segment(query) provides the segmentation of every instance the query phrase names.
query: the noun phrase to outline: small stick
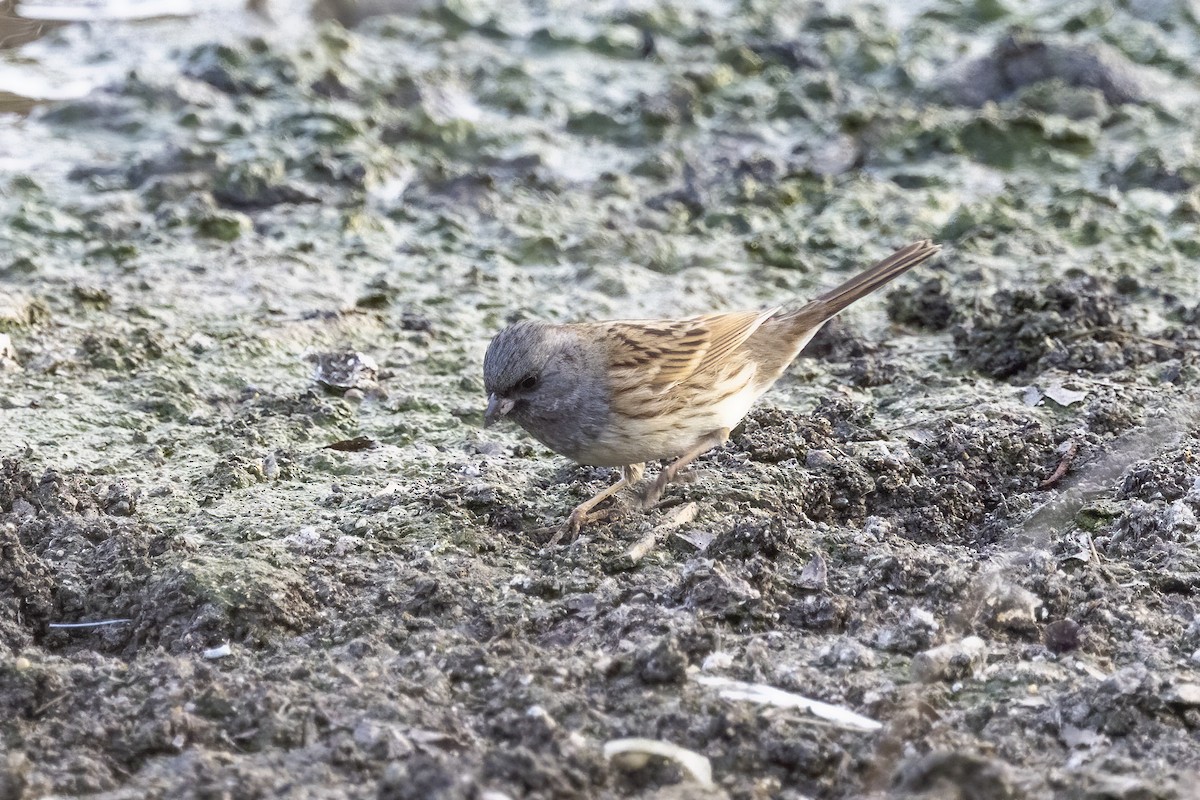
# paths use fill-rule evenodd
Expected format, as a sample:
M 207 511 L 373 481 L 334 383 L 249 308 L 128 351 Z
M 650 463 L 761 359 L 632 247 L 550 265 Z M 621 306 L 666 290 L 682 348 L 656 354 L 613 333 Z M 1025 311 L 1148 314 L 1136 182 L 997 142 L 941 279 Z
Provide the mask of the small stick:
M 126 618 L 119 619 L 112 619 L 90 622 L 68 623 L 49 623 L 47 627 L 53 629 L 73 629 L 88 628 L 127 623 L 133 620 Z
M 51 708 L 65 700 L 69 696 L 67 691 L 52 698 L 34 710 L 31 715 L 35 718 L 39 717 Z
M 698 507 L 695 502 L 689 502 L 674 510 L 669 519 L 651 529 L 640 539 L 628 548 L 625 555 L 631 564 L 636 564 L 656 546 L 662 536 L 673 529 L 689 523 L 695 518 Z
M 1051 488 L 1059 482 L 1066 474 L 1078 451 L 1079 446 L 1077 441 L 1071 440 L 1058 465 L 1052 474 L 1039 485 L 1039 489 L 1045 490 Z

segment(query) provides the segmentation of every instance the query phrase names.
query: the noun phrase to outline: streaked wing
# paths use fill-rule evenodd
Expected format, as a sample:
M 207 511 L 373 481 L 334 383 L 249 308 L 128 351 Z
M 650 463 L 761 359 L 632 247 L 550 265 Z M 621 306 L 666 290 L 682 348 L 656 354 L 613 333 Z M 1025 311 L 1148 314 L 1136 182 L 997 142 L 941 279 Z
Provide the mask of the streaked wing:
M 680 320 L 615 321 L 595 324 L 596 334 L 609 340 L 610 374 L 615 405 L 619 405 L 633 417 L 651 413 L 643 404 L 668 392 L 674 387 L 691 380 L 715 380 L 734 367 L 729 359 L 778 308 L 761 311 L 721 313 Z
M 709 327 L 710 333 L 710 344 L 695 372 L 699 374 L 707 374 L 711 371 L 719 371 L 731 354 L 739 350 L 763 323 L 780 311 L 779 307 L 760 311 L 723 313 L 707 315 L 696 319 Z

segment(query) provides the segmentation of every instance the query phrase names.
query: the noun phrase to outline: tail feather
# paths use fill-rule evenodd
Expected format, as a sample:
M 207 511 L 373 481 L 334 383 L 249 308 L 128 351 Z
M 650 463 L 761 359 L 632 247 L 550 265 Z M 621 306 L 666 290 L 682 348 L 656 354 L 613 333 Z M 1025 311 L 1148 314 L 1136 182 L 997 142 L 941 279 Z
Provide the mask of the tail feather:
M 942 247 L 926 239 L 911 244 L 897 251 L 863 272 L 806 304 L 798 309 L 784 313 L 781 318 L 795 325 L 798 330 L 814 329 L 856 301 L 869 294 L 935 255 Z

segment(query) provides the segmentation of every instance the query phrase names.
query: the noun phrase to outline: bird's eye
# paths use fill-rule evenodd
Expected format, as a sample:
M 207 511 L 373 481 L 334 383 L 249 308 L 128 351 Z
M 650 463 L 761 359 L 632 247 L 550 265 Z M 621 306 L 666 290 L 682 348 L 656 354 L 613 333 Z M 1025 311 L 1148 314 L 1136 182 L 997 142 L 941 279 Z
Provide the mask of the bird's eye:
M 538 380 L 537 375 L 529 375 L 522 380 L 519 384 L 519 388 L 522 390 L 527 391 L 531 390 L 537 386 Z

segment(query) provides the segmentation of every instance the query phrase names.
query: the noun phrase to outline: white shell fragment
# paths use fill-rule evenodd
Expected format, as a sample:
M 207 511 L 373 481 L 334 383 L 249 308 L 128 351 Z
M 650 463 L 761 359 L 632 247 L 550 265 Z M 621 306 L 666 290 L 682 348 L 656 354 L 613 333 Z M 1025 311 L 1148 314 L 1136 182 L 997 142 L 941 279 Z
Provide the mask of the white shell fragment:
M 1056 383 L 1043 390 L 1036 386 L 1027 386 L 1021 398 L 1026 406 L 1036 406 L 1041 404 L 1044 399 L 1049 399 L 1059 406 L 1066 407 L 1085 400 L 1090 394 L 1086 391 L 1079 391 L 1066 388 L 1060 383 Z
M 665 741 L 642 738 L 626 738 L 606 741 L 603 750 L 606 759 L 636 768 L 644 765 L 649 757 L 654 756 L 674 761 L 697 783 L 703 786 L 712 786 L 711 764 L 708 758 L 700 754 Z
M 1044 396 L 1059 405 L 1065 407 L 1084 400 L 1088 397 L 1088 392 L 1084 391 L 1078 391 L 1065 388 L 1061 384 L 1057 384 L 1045 389 Z
M 202 652 L 202 657 L 210 660 L 214 660 L 226 657 L 232 654 L 232 649 L 229 643 L 226 642 L 216 647 L 207 649 Z
M 850 730 L 869 732 L 877 731 L 883 727 L 881 723 L 842 707 L 836 706 L 763 684 L 754 684 L 716 676 L 702 676 L 696 676 L 697 682 L 719 690 L 721 697 L 728 700 L 742 700 L 782 708 L 792 708 L 804 710 L 817 717 Z

